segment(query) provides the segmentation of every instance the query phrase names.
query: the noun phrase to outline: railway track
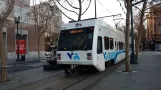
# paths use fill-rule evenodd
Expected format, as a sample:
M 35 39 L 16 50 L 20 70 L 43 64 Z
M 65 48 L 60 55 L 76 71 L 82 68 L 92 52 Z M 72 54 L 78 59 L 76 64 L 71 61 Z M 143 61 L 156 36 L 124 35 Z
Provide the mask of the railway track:
M 119 63 L 111 66 L 103 72 L 99 73 L 101 72 L 86 72 L 80 73 L 77 75 L 65 76 L 64 72 L 63 71 L 55 75 L 44 80 L 39 81 L 32 83 L 28 85 L 25 85 L 11 90 L 85 90 L 83 89 L 89 90 L 86 88 L 88 88 L 92 85 L 97 82 L 102 78 L 105 76 L 109 75 L 112 72 L 120 66 L 122 62 Z

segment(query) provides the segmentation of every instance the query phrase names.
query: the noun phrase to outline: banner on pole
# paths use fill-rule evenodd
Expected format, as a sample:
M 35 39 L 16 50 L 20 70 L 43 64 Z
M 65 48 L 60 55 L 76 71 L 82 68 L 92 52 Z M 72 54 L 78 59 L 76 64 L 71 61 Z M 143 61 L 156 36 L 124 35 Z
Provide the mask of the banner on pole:
M 19 44 L 19 54 L 26 54 L 26 45 L 25 40 L 16 40 L 16 54 L 18 54 L 18 50 L 17 49 Z

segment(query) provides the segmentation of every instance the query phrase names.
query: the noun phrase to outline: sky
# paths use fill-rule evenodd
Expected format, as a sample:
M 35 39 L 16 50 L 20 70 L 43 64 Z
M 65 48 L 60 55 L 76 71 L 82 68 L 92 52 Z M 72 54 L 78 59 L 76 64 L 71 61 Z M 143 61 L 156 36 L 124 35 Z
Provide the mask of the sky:
M 119 18 L 124 18 L 124 20 L 120 20 L 122 21 L 119 23 L 124 23 L 125 21 L 125 15 L 121 7 L 120 8 L 120 3 L 116 0 L 98 0 L 97 3 L 97 17 L 108 16 L 114 14 L 123 14 L 121 15 L 123 16 L 119 17 L 118 16 L 114 18 L 112 17 L 104 18 L 103 20 L 112 26 L 115 26 L 113 19 Z M 89 9 L 88 10 L 82 17 L 82 19 L 91 18 L 95 17 L 95 13 L 94 10 L 95 12 L 94 4 L 94 0 L 92 0 L 92 2 Z M 69 21 L 71 21 L 64 16 L 63 17 L 63 21 L 66 23 Z M 78 17 L 73 14 L 69 13 L 68 15 L 76 18 Z M 116 24 L 119 20 L 115 20 Z M 100 1 L 101 3 L 101 4 L 99 3 Z M 122 4 L 123 6 L 123 3 Z
M 122 14 L 122 16 L 120 17 L 121 16 L 114 17 L 116 18 L 110 17 L 102 19 L 109 24 L 114 27 L 115 25 L 113 19 L 122 18 L 124 18 L 123 20 L 121 20 L 120 24 L 123 25 L 124 25 L 125 21 L 125 16 L 124 12 L 123 11 L 121 6 L 120 8 L 120 3 L 117 1 L 121 1 L 123 0 L 96 0 L 97 4 L 97 17 L 106 16 L 112 15 L 113 13 L 113 15 L 118 14 Z M 82 19 L 93 18 L 94 18 L 95 14 L 94 9 L 95 11 L 94 4 L 94 0 L 92 0 L 90 7 L 86 13 L 82 16 Z M 64 11 L 67 15 L 75 19 L 77 19 L 77 15 L 76 14 L 65 11 Z M 63 22 L 68 23 L 70 20 L 63 15 L 62 18 Z M 115 24 L 116 23 L 120 20 L 115 20 Z M 124 6 L 123 2 L 121 2 L 122 6 L 124 7 Z M 69 7 L 68 5 L 64 5 L 65 7 Z M 86 6 L 84 3 L 83 6 Z M 73 10 L 75 9 L 69 8 Z M 74 0 L 73 0 L 73 1 L 77 2 Z M 77 4 L 76 2 L 75 5 Z M 125 8 L 124 9 L 125 11 Z

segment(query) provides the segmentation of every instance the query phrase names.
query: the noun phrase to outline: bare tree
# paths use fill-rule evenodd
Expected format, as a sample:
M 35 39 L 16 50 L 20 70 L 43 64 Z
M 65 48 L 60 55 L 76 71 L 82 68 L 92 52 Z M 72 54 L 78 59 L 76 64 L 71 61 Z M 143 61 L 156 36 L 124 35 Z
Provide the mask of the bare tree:
M 137 30 L 136 39 L 136 46 L 135 44 L 136 48 L 135 49 L 137 58 L 140 51 L 140 47 L 141 41 L 142 38 L 140 37 L 145 36 L 145 33 L 147 32 L 143 33 L 144 31 L 144 24 L 143 26 L 144 21 L 148 18 L 144 17 L 145 15 L 145 13 L 157 13 L 155 12 L 147 12 L 147 10 L 156 6 L 161 5 L 161 3 L 160 2 L 156 2 L 156 3 L 154 6 L 153 3 L 155 1 L 151 0 L 148 2 L 148 0 L 144 0 L 142 9 L 141 9 L 136 6 L 134 6 L 135 8 L 139 10 L 139 15 L 137 15 L 137 18 L 134 22 L 135 25 Z M 151 18 L 155 19 L 154 18 L 154 17 L 149 17 L 149 18 L 153 19 Z M 155 17 L 156 19 L 157 18 L 159 17 Z
M 129 30 L 130 22 L 130 16 L 131 8 L 130 10 L 131 6 L 131 0 L 125 0 L 125 6 L 127 10 L 126 17 L 126 24 L 125 35 L 126 49 L 126 56 L 125 60 L 126 72 L 130 72 L 131 71 L 130 64 L 129 51 L 129 34 L 130 28 Z
M 48 30 L 50 23 L 52 23 L 52 20 L 55 24 L 57 21 L 55 21 L 57 20 L 53 21 L 55 16 L 58 11 L 58 9 L 56 9 L 52 6 L 51 6 L 49 2 L 40 2 L 39 4 L 35 4 L 36 0 L 33 0 L 34 5 L 33 5 L 31 9 L 31 13 L 30 15 L 32 16 L 35 23 L 34 25 L 35 27 L 35 34 L 37 39 L 38 51 L 38 58 L 40 61 L 40 42 L 41 38 L 45 32 L 47 30 Z
M 7 73 L 7 68 L 4 66 L 7 66 L 7 60 L 5 51 L 4 47 L 3 32 L 3 27 L 5 22 L 7 18 L 10 14 L 12 11 L 13 10 L 15 1 L 13 0 L 5 0 L 6 4 L 4 9 L 1 9 L 0 16 L 0 57 L 1 71 L 1 80 L 2 82 L 7 81 L 8 78 Z
M 91 4 L 91 1 L 93 0 L 88 0 L 90 1 L 87 0 L 88 1 L 86 2 L 85 1 L 85 0 L 72 0 L 74 1 L 70 0 L 71 1 L 67 0 L 49 0 L 52 1 L 54 4 L 55 5 L 58 7 L 59 7 L 60 12 L 69 19 L 73 21 L 75 21 L 75 19 L 74 19 L 65 13 L 64 12 L 63 10 L 65 10 L 69 12 L 71 12 L 77 15 L 78 17 L 77 21 L 78 19 L 78 21 L 81 20 L 82 15 L 84 15 L 89 8 Z M 86 8 L 83 9 L 84 5 L 83 7 L 83 4 L 86 3 L 88 2 L 89 2 Z M 70 7 L 65 7 L 64 4 L 68 5 Z M 78 1 L 75 3 L 73 2 Z M 75 10 L 72 10 L 73 9 Z
M 141 43 L 142 36 L 145 36 L 145 33 L 143 33 L 144 31 L 144 24 L 143 26 L 144 21 L 148 18 L 144 17 L 145 15 L 145 13 L 156 13 L 161 11 L 159 10 L 155 12 L 150 12 L 152 11 L 148 12 L 147 10 L 148 10 L 155 7 L 156 6 L 157 6 L 161 5 L 161 2 L 160 1 L 154 2 L 157 4 L 153 5 L 154 1 L 155 0 L 144 0 L 142 9 L 141 9 L 136 6 L 134 6 L 135 8 L 139 10 L 139 15 L 135 15 L 138 17 L 137 18 L 134 22 L 135 25 L 138 32 L 135 36 L 137 37 L 135 37 L 136 39 L 136 46 L 135 44 L 136 48 L 135 49 L 137 58 L 140 51 L 140 47 L 139 47 Z M 159 16 L 155 17 L 147 17 L 150 19 L 156 19 L 161 17 Z
M 139 50 L 140 40 L 142 32 L 142 28 L 144 20 L 143 21 L 144 17 L 145 11 L 146 10 L 147 0 L 144 0 L 142 10 L 141 11 L 139 24 L 138 31 L 138 35 L 136 39 L 136 55 L 138 58 Z

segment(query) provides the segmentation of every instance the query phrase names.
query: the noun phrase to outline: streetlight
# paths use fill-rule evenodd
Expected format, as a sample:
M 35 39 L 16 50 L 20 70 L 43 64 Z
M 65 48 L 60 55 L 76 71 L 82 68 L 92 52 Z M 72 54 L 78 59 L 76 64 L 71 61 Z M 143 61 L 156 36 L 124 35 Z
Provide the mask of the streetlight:
M 18 25 L 20 22 L 20 16 L 16 17 L 14 17 L 15 21 L 15 24 L 17 24 L 17 32 L 16 36 L 17 40 L 16 39 L 17 45 L 17 60 L 15 61 L 20 61 L 19 52 L 19 40 L 18 42 L 19 38 L 18 29 Z
M 132 41 L 131 46 L 132 50 L 130 63 L 133 64 L 138 64 L 137 58 L 135 54 L 134 53 L 134 35 L 133 22 L 133 11 L 132 7 L 135 5 L 136 5 L 144 1 L 144 0 L 139 1 L 133 4 L 132 1 L 134 0 L 131 0 L 131 43 Z

